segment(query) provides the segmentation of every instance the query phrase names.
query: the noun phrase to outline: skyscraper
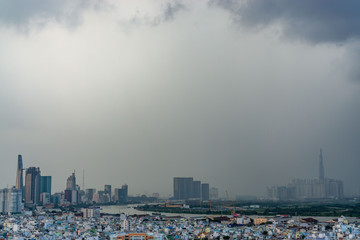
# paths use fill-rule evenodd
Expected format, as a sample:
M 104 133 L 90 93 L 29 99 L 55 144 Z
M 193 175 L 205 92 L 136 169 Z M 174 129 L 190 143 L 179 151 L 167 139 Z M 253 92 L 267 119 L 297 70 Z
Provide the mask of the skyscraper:
M 25 188 L 23 182 L 23 166 L 22 155 L 19 154 L 18 157 L 17 173 L 16 176 L 16 189 L 17 189 L 21 190 L 22 194 L 22 200 L 24 200 L 25 196 Z
M 126 184 L 121 187 L 123 188 L 115 188 L 114 200 L 115 202 L 123 204 L 127 202 L 128 194 L 128 185 Z
M 119 196 L 119 201 L 125 203 L 127 202 L 128 198 L 128 186 L 127 184 L 123 184 L 121 189 L 122 189 L 121 193 L 123 194 Z
M 52 177 L 50 176 L 41 176 L 41 180 L 40 193 L 49 193 L 51 196 L 51 191 Z
M 29 167 L 31 168 L 26 169 L 25 186 L 25 205 L 28 207 L 33 207 L 34 205 L 38 205 L 40 201 L 40 168 L 33 167 Z
M 209 185 L 210 184 L 204 183 L 202 184 L 201 185 L 201 199 L 206 201 L 209 200 Z
M 106 185 L 105 184 L 104 189 L 105 194 L 108 194 L 110 201 L 111 201 L 112 194 L 111 185 Z
M 71 176 L 70 175 L 67 179 L 66 187 L 66 190 L 76 190 L 76 182 L 75 171 L 74 171 Z
M 65 192 L 64 190 L 65 197 L 65 201 L 66 200 L 71 204 L 77 204 L 79 199 L 78 194 L 79 196 L 77 189 L 76 183 L 75 170 L 74 171 L 67 179 Z
M 201 181 L 193 181 L 193 193 L 192 198 L 200 199 L 201 197 Z
M 92 203 L 92 201 L 93 197 L 96 192 L 96 189 L 86 189 L 85 193 L 86 199 L 88 203 Z
M 22 191 L 23 187 L 23 168 L 22 155 L 18 155 L 17 173 L 16 178 L 16 189 L 21 189 Z
M 194 193 L 194 187 L 193 178 L 191 177 L 174 177 L 173 179 L 173 183 L 174 199 L 179 200 L 186 200 L 193 197 Z
M 319 179 L 320 183 L 324 183 L 325 181 L 324 171 L 323 158 L 322 153 L 322 149 L 320 149 L 319 162 Z
M 64 192 L 64 199 L 68 201 L 71 204 L 77 204 L 79 199 L 78 196 L 79 195 L 77 190 L 66 189 Z

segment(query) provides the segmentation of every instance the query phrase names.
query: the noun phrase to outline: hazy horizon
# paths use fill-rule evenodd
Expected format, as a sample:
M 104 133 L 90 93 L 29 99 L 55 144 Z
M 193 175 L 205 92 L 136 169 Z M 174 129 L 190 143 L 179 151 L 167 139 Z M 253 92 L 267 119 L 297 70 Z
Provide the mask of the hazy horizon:
M 360 130 L 358 126 L 360 119 L 360 73 L 357 66 L 360 55 L 360 2 L 353 0 L 340 3 L 336 1 L 234 0 L 174 0 L 144 1 L 74 0 L 54 1 L 26 0 L 12 1 L 0 0 L 0 77 L 1 141 L 0 162 L 1 188 L 15 184 L 18 153 L 23 156 L 24 167 L 39 166 L 42 174 L 52 176 L 53 192 L 64 191 L 67 177 L 76 169 L 77 184 L 82 185 L 82 172 L 85 171 L 85 188 L 103 189 L 104 184 L 110 184 L 115 188 L 128 183 L 130 195 L 160 193 L 162 197 L 172 196 L 173 177 L 192 177 L 219 189 L 221 196 L 227 190 L 233 198 L 238 195 L 265 195 L 266 186 L 287 184 L 294 178 L 318 178 L 319 149 L 323 149 L 325 177 L 344 180 L 345 195 L 360 194 L 360 177 L 357 170 L 360 166 Z

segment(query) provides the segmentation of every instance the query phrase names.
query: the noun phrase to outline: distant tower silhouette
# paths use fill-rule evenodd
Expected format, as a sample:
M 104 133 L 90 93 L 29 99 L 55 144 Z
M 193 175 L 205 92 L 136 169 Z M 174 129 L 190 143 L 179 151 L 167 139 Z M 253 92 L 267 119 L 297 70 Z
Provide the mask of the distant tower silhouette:
M 70 175 L 67 179 L 66 187 L 66 190 L 76 190 L 76 184 L 75 169 L 71 176 Z
M 23 168 L 22 155 L 18 155 L 18 163 L 17 167 L 16 184 L 16 188 L 19 189 L 23 190 L 24 185 L 23 184 Z
M 319 181 L 322 183 L 324 183 L 325 178 L 324 173 L 324 167 L 323 162 L 322 149 L 320 149 L 319 162 Z
M 84 168 L 83 171 L 83 177 L 82 190 L 85 191 L 85 181 L 84 178 L 85 180 L 84 172 Z

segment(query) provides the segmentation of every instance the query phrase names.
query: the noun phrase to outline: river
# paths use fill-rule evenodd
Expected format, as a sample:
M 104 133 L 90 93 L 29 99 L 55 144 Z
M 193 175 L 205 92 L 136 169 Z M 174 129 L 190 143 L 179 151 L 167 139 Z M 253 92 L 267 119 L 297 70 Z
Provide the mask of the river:
M 134 215 L 134 214 L 138 215 L 151 214 L 156 212 L 142 211 L 137 210 L 133 207 L 141 206 L 144 204 L 129 204 L 127 205 L 117 205 L 105 206 L 101 206 L 101 212 L 103 213 L 114 214 L 118 214 L 123 213 L 127 215 Z M 174 213 L 162 213 L 163 215 L 170 216 L 192 217 L 199 216 L 207 216 L 209 215 L 194 214 Z
M 103 213 L 114 214 L 118 214 L 123 213 L 127 215 L 142 215 L 155 213 L 156 212 L 142 211 L 136 210 L 134 207 L 140 206 L 144 204 L 130 204 L 128 205 L 117 205 L 105 206 L 101 206 L 101 212 Z M 208 215 L 195 214 L 173 213 L 162 213 L 163 215 L 170 216 L 180 216 L 185 218 L 189 217 L 204 216 L 210 216 Z M 337 217 L 318 217 L 314 216 L 316 217 L 311 217 L 316 219 L 320 222 L 324 222 Z M 350 222 L 354 222 L 360 220 L 353 217 L 347 217 L 348 221 Z M 292 219 L 297 220 L 300 218 L 307 218 L 310 216 L 293 216 Z M 261 216 L 257 216 L 253 215 L 255 216 L 248 216 L 252 218 L 263 217 Z M 270 216 L 264 216 L 267 218 Z

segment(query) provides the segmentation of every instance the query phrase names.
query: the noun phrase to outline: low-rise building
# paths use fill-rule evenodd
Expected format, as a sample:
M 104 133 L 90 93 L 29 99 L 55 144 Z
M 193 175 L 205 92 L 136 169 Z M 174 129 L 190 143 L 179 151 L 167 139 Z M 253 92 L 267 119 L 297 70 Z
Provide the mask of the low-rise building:
M 257 225 L 264 224 L 268 221 L 267 220 L 266 218 L 254 218 L 253 222 L 254 220 L 254 225 Z
M 91 207 L 87 208 L 83 208 L 82 210 L 84 219 L 85 218 L 99 218 L 100 216 L 100 207 Z

